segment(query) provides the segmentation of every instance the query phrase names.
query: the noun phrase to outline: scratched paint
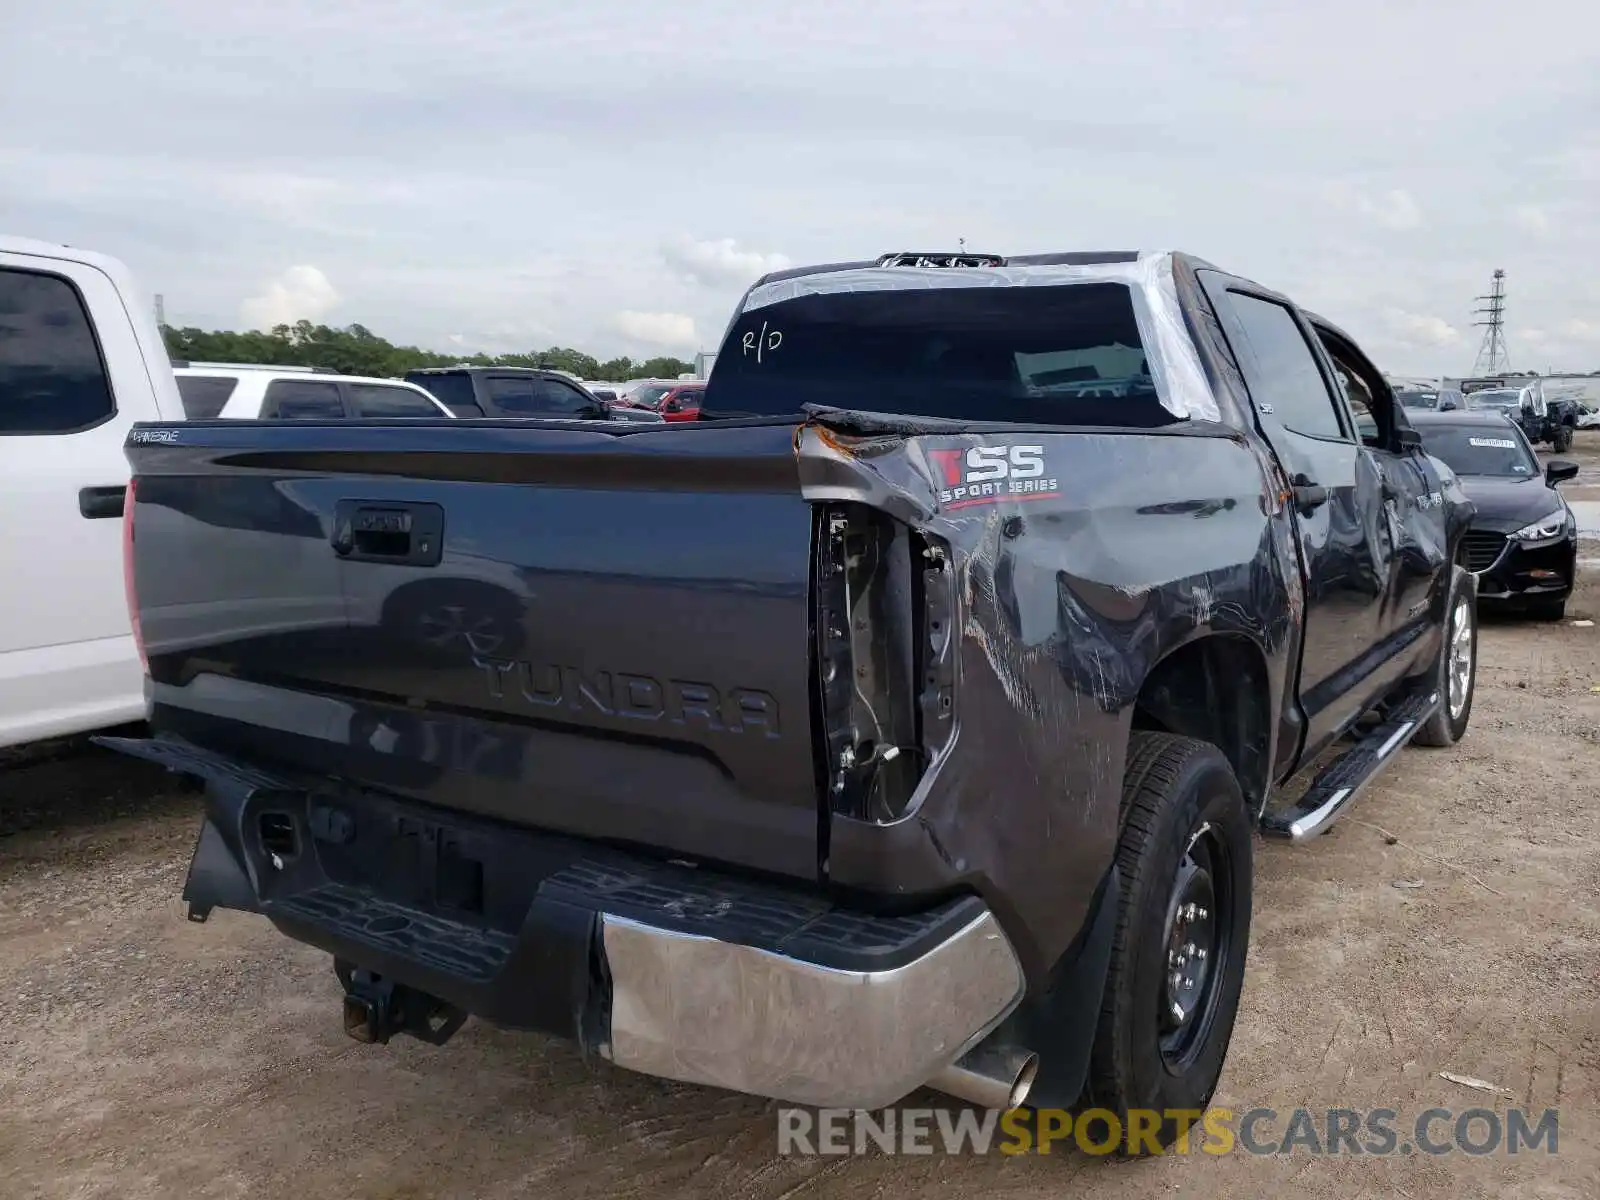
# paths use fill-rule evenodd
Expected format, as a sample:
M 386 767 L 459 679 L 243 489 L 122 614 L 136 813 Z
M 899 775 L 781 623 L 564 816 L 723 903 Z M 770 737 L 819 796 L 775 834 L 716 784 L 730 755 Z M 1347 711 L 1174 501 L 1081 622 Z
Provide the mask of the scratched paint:
M 1076 432 L 937 433 L 914 423 L 830 413 L 802 429 L 796 441 L 803 490 L 809 501 L 855 501 L 884 509 L 949 546 L 960 600 L 956 738 L 924 778 L 907 821 L 934 848 L 960 846 L 962 865 L 942 860 L 942 869 L 982 890 L 998 908 L 1016 913 L 1021 955 L 1034 971 L 1054 962 L 1082 921 L 1113 856 L 1118 830 L 1123 751 L 1134 705 L 1151 668 L 1166 654 L 1195 636 L 1226 636 L 1250 643 L 1279 687 L 1301 589 L 1287 510 L 1263 502 L 1264 468 L 1253 447 L 1236 436 Z M 953 504 L 949 464 L 973 462 L 978 486 L 1009 485 L 991 464 L 1033 460 L 1035 450 L 1060 489 L 1047 496 L 1003 493 L 985 506 Z M 840 820 L 833 835 L 832 872 L 836 881 L 851 883 L 857 832 Z M 1039 844 L 1059 847 L 1058 854 L 1036 852 Z

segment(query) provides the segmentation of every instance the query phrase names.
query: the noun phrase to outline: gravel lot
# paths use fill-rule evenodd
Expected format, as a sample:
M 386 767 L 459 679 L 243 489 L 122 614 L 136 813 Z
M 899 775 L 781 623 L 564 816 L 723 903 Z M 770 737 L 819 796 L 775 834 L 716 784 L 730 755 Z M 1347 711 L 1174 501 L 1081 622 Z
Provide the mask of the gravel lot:
M 1600 774 L 1600 626 L 1574 627 L 1571 619 L 1600 619 L 1600 561 L 1594 562 L 1563 625 L 1486 622 L 1473 727 L 1454 753 L 1412 748 L 1333 833 L 1309 847 L 1262 844 L 1249 977 L 1219 1106 L 1396 1108 L 1404 1122 L 1428 1107 L 1560 1108 L 1559 1155 L 1327 1158 L 1234 1155 L 1121 1163 L 1061 1150 L 1047 1158 L 778 1158 L 774 1108 L 758 1100 L 650 1080 L 582 1062 L 570 1046 L 472 1024 L 443 1050 L 406 1040 L 371 1049 L 344 1037 L 338 987 L 325 957 L 280 938 L 263 920 L 219 911 L 204 927 L 185 923 L 178 896 L 197 825 L 198 801 L 142 765 L 84 749 L 0 768 L 0 1171 L 0 1196 L 392 1198 L 708 1194 L 724 1197 L 1033 1196 L 1278 1196 L 1290 1187 L 1329 1197 L 1594 1197 L 1600 1170 L 1600 860 L 1594 781 Z M 1571 456 L 1600 485 L 1600 436 Z M 1440 1078 L 1441 1070 L 1492 1082 L 1505 1092 L 1491 1095 Z

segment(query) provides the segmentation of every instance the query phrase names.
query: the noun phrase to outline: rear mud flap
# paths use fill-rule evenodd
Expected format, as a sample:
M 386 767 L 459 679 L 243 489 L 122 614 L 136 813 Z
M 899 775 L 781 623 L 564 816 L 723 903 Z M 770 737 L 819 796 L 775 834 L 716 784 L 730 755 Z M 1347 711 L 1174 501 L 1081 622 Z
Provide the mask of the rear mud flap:
M 203 924 L 215 907 L 223 907 L 251 913 L 261 913 L 256 890 L 239 853 L 222 828 L 208 815 L 204 820 L 181 896 L 188 906 L 188 920 Z M 287 790 L 287 785 L 264 773 L 239 765 L 174 739 L 106 737 L 93 737 L 94 744 L 160 765 L 185 778 L 202 782 L 210 791 L 242 802 L 258 791 Z
M 181 897 L 188 906 L 188 919 L 201 924 L 207 920 L 213 908 L 220 907 L 255 913 L 261 912 L 252 884 L 217 827 L 210 819 L 206 819 L 196 845 Z

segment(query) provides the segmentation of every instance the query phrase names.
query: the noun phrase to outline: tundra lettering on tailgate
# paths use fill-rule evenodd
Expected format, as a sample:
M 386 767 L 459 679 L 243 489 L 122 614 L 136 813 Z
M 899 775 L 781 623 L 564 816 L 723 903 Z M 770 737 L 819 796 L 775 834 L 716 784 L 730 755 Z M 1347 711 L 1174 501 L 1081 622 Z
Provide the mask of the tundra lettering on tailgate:
M 482 671 L 490 694 L 495 700 L 518 699 L 533 707 L 584 712 L 644 722 L 664 721 L 677 726 L 696 725 L 708 732 L 738 734 L 758 727 L 768 739 L 780 736 L 778 705 L 773 695 L 758 689 L 738 687 L 723 692 L 708 683 L 672 679 L 661 680 L 645 675 L 602 670 L 586 671 L 571 665 L 476 657 L 472 664 Z
M 939 504 L 947 510 L 992 503 L 1007 499 L 1024 500 L 1060 495 L 1059 479 L 1046 475 L 1044 447 L 1039 445 L 1012 445 L 1008 446 L 971 446 L 960 449 L 930 450 L 929 456 L 940 476 L 935 482 Z

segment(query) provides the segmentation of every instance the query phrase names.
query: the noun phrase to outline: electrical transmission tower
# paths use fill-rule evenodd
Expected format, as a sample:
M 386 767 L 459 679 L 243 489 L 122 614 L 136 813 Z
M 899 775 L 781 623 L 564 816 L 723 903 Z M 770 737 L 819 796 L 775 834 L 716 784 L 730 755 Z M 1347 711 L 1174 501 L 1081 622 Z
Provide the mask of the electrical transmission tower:
M 1505 297 L 1505 271 L 1497 268 L 1493 273 L 1490 293 L 1475 298 L 1486 303 L 1473 312 L 1486 318 L 1473 324 L 1486 329 L 1473 369 L 1474 376 L 1494 376 L 1510 371 L 1510 361 L 1504 331 Z

